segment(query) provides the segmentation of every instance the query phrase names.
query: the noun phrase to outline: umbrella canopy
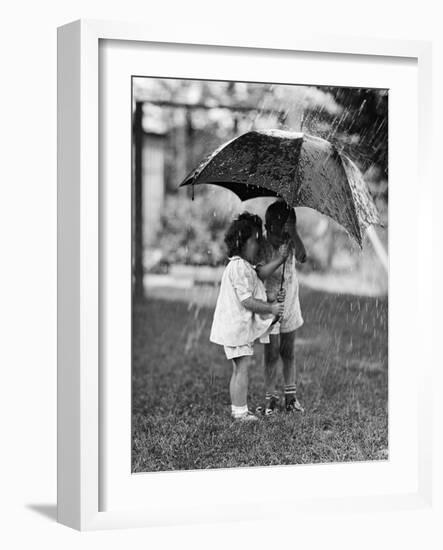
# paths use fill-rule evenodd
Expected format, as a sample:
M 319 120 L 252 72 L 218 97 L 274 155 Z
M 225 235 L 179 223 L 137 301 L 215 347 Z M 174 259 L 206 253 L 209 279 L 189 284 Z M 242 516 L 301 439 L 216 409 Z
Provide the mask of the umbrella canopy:
M 347 156 L 339 152 L 329 141 L 302 133 L 277 130 L 262 130 L 248 132 L 224 144 L 199 163 L 197 167 L 186 177 L 181 186 L 205 183 L 218 185 L 229 189 L 239 196 L 242 201 L 257 197 L 270 196 L 281 197 L 291 207 L 303 206 L 312 208 L 330 217 L 342 225 L 361 247 L 365 228 L 371 224 L 381 224 L 378 212 L 359 169 Z

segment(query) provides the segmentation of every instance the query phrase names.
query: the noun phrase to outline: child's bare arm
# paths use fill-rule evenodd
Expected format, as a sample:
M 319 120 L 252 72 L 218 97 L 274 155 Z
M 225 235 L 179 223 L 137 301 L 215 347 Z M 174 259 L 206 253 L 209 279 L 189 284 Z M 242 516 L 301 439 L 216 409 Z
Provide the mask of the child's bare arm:
M 278 316 L 282 314 L 284 309 L 284 303 L 282 302 L 268 303 L 264 301 L 250 297 L 242 301 L 243 306 L 247 309 L 255 313 L 264 314 L 272 314 Z
M 269 262 L 265 264 L 258 265 L 256 269 L 257 275 L 262 281 L 266 279 L 285 261 L 288 256 L 288 249 L 287 245 L 281 245 L 279 248 L 278 253 L 274 259 Z

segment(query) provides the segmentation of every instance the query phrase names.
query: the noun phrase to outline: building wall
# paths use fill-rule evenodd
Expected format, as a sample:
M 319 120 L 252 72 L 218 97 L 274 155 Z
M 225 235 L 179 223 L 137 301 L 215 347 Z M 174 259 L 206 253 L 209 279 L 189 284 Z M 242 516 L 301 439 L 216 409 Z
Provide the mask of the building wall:
M 161 216 L 164 204 L 165 187 L 164 168 L 165 161 L 164 142 L 164 136 L 149 135 L 145 135 L 143 149 L 143 234 L 144 246 L 150 247 L 155 246 L 157 234 L 160 227 Z

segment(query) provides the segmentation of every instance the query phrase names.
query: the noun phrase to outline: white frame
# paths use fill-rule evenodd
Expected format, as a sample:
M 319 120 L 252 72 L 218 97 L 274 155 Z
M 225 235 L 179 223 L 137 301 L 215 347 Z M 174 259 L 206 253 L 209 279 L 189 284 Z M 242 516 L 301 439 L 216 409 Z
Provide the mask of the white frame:
M 80 530 L 138 526 L 167 523 L 169 518 L 153 517 L 143 510 L 99 511 L 99 424 L 100 365 L 99 360 L 99 240 L 98 217 L 100 202 L 98 185 L 99 157 L 98 121 L 99 101 L 98 89 L 99 57 L 98 52 L 100 39 L 190 44 L 187 29 L 173 31 L 169 37 L 143 25 L 95 21 L 78 21 L 61 27 L 58 31 L 58 329 L 58 521 Z M 194 32 L 192 43 L 197 45 L 228 46 L 238 48 L 257 48 L 413 58 L 417 60 L 419 85 L 419 183 L 425 186 L 429 180 L 430 99 L 431 47 L 427 42 L 394 41 L 335 37 L 319 37 L 298 34 L 296 38 L 246 40 L 242 37 L 217 37 L 211 29 L 211 36 L 205 37 L 203 30 L 197 39 Z M 419 394 L 419 484 L 417 492 L 408 496 L 392 495 L 388 498 L 366 498 L 357 504 L 363 510 L 398 507 L 405 508 L 429 505 L 431 501 L 432 476 L 430 374 L 429 365 Z M 341 509 L 355 509 L 357 501 L 349 499 L 340 505 Z M 312 501 L 310 507 L 320 510 L 325 503 Z M 255 515 L 248 511 L 243 516 L 249 519 Z

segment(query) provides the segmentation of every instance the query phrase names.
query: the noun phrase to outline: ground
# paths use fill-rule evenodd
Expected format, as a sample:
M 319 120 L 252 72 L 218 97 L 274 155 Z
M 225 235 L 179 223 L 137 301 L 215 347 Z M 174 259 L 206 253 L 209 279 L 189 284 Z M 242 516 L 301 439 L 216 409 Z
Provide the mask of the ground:
M 282 413 L 248 424 L 236 423 L 230 418 L 229 383 L 231 368 L 221 348 L 209 342 L 209 333 L 212 320 L 213 302 L 202 290 L 190 301 L 175 298 L 169 293 L 166 299 L 147 298 L 134 306 L 133 319 L 133 433 L 132 466 L 134 472 L 251 466 L 378 460 L 388 459 L 388 377 L 387 298 L 338 295 L 301 287 L 301 304 L 306 324 L 297 331 L 296 347 L 298 395 L 307 412 L 303 415 Z M 263 402 L 263 346 L 257 343 L 255 364 L 250 377 L 249 406 L 253 408 Z

